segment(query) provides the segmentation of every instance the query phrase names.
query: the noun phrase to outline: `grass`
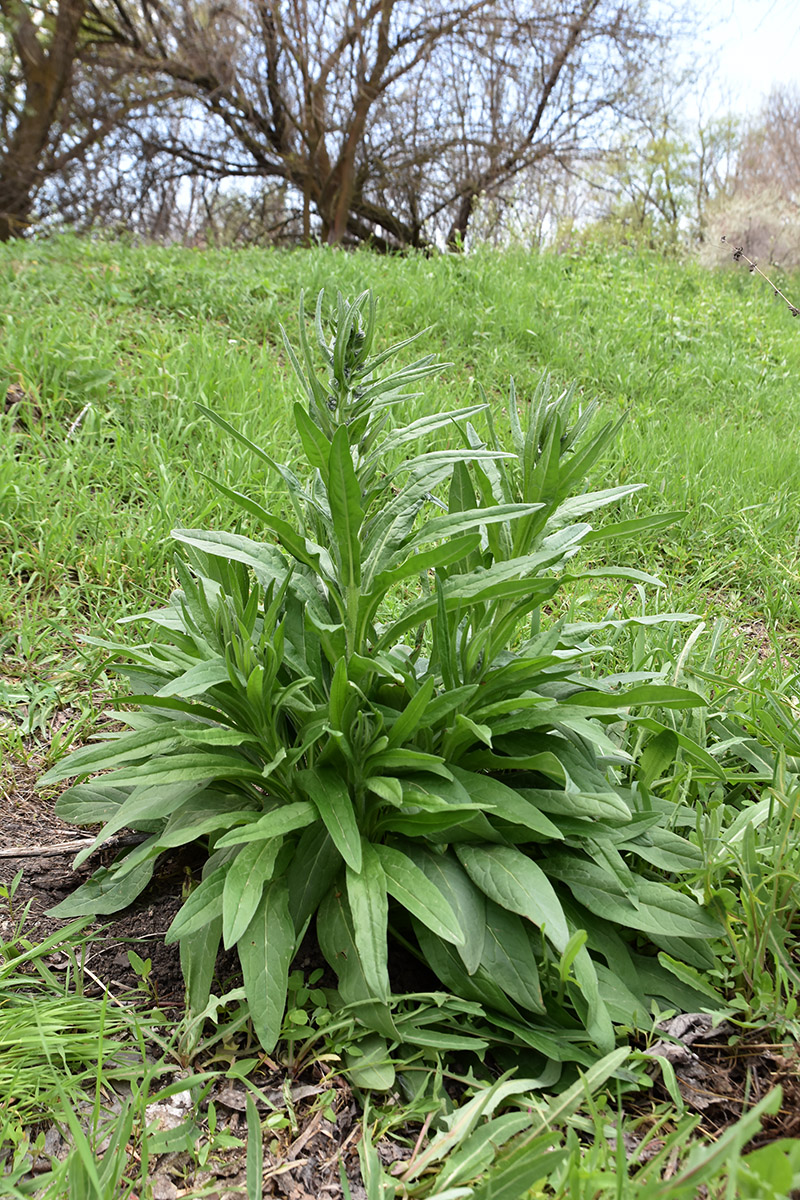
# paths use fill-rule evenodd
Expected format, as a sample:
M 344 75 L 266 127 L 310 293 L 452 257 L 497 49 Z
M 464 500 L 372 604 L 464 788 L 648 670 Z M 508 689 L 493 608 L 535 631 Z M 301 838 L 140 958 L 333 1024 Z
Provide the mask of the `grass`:
M 628 563 L 660 573 L 667 587 L 647 605 L 727 618 L 734 634 L 712 660 L 708 633 L 682 665 L 717 699 L 730 696 L 736 723 L 716 705 L 714 737 L 759 738 L 770 746 L 760 810 L 735 830 L 714 802 L 697 819 L 706 865 L 696 889 L 724 897 L 730 917 L 727 977 L 713 982 L 738 998 L 730 1013 L 746 1027 L 768 1022 L 780 1037 L 796 1038 L 795 886 L 799 873 L 797 787 L 786 775 L 785 755 L 800 757 L 791 662 L 800 621 L 796 586 L 800 576 L 794 431 L 800 420 L 798 328 L 768 290 L 744 271 L 710 272 L 643 253 L 568 257 L 482 253 L 466 258 L 379 258 L 366 253 L 166 250 L 62 239 L 0 247 L 0 652 L 0 770 L 11 793 L 16 764 L 34 756 L 44 766 L 89 732 L 113 684 L 102 671 L 102 650 L 81 639 L 103 637 L 113 621 L 163 601 L 172 586 L 170 531 L 175 525 L 231 528 L 236 521 L 205 478 L 207 473 L 261 499 L 271 486 L 256 462 L 240 459 L 193 404 L 204 402 L 260 442 L 286 446 L 295 385 L 280 339 L 281 323 L 295 341 L 297 296 L 327 286 L 352 294 L 373 286 L 381 300 L 383 336 L 390 342 L 427 329 L 409 355 L 434 353 L 455 364 L 426 385 L 419 410 L 470 402 L 484 385 L 501 428 L 510 375 L 524 399 L 544 371 L 600 403 L 604 417 L 629 414 L 621 439 L 594 481 L 597 487 L 637 481 L 647 484 L 621 515 L 685 509 L 684 522 L 628 550 Z M 6 971 L 7 1004 L 37 1002 L 11 1023 L 25 1030 L 4 1070 L 35 1073 L 38 1090 L 29 1113 L 18 1111 L 5 1127 L 8 1178 L 22 1178 L 42 1114 L 63 1115 L 78 1094 L 90 1104 L 123 1073 L 133 1090 L 130 1106 L 113 1119 L 122 1139 L 102 1153 L 100 1108 L 88 1124 L 71 1128 L 73 1151 L 49 1182 L 50 1194 L 129 1195 L 147 1179 L 131 1176 L 131 1145 L 146 1164 L 147 1123 L 141 1115 L 162 1084 L 148 1072 L 142 1048 L 158 1031 L 157 1016 L 121 1017 L 113 1004 L 76 995 L 79 963 L 68 981 L 57 980 L 32 942 L 19 954 L 20 932 L 2 959 L 25 977 Z M 668 1108 L 643 1131 L 658 1149 L 626 1179 L 618 1149 L 625 1135 L 641 1137 L 634 1120 L 583 1094 L 547 1169 L 548 1186 L 531 1194 L 582 1197 L 694 1196 L 702 1183 L 715 1195 L 772 1196 L 770 1179 L 800 1183 L 795 1149 L 742 1159 L 740 1151 L 756 1127 L 751 1113 L 721 1147 L 686 1146 L 695 1121 Z M 449 1141 L 436 1080 L 394 1112 L 377 1108 L 364 1121 L 376 1139 L 412 1115 L 440 1130 L 452 1176 L 467 1139 Z M 634 643 L 633 635 L 613 652 L 640 669 L 649 655 L 675 656 L 675 648 Z M 640 598 L 606 589 L 574 597 L 590 615 L 610 604 L 637 605 Z M 372 1179 L 370 1198 L 391 1194 L 365 1137 L 361 1167 Z M 96 1047 L 120 1038 L 139 1055 L 123 1069 Z M 310 1057 L 346 1049 L 311 1026 Z M 413 1185 L 397 1195 L 426 1196 L 432 1176 Z M 305 1026 L 286 1027 L 289 1059 Z M 52 736 L 55 715 L 65 709 L 70 719 Z
M 227 252 L 127 247 L 68 239 L 0 247 L 0 389 L 8 410 L 0 419 L 0 648 L 5 660 L 0 707 L 17 711 L 14 727 L 28 733 L 41 726 L 100 660 L 92 650 L 76 647 L 75 634 L 97 633 L 118 616 L 142 611 L 169 592 L 170 528 L 232 522 L 203 471 L 262 496 L 269 487 L 256 462 L 242 463 L 193 403 L 208 404 L 262 442 L 286 443 L 288 409 L 296 394 L 278 330 L 282 322 L 294 337 L 298 294 L 324 285 L 353 293 L 371 286 L 379 293 L 387 341 L 428 328 L 412 352 L 432 352 L 455 364 L 425 386 L 425 408 L 470 401 L 482 383 L 501 418 L 510 375 L 524 398 L 545 370 L 601 402 L 604 415 L 629 415 L 623 434 L 596 483 L 640 481 L 648 487 L 626 506 L 629 511 L 686 510 L 687 516 L 674 530 L 628 550 L 629 562 L 661 572 L 671 594 L 657 599 L 659 606 L 727 616 L 737 625 L 751 625 L 768 649 L 772 630 L 793 631 L 799 622 L 800 547 L 794 499 L 798 453 L 788 432 L 798 424 L 800 399 L 794 386 L 800 354 L 795 326 L 768 290 L 744 271 L 710 272 L 643 253 L 571 257 L 482 254 L 467 258 L 377 258 L 366 253 L 338 255 L 327 250 Z M 596 607 L 616 598 L 605 592 L 588 598 Z

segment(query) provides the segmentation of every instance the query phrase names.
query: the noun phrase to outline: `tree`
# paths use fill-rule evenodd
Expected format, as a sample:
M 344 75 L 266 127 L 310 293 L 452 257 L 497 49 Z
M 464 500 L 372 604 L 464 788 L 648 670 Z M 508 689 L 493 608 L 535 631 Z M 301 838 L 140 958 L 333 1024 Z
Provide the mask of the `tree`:
M 548 161 L 567 158 L 608 135 L 608 114 L 628 104 L 646 69 L 648 48 L 664 36 L 645 0 L 477 0 L 455 6 L 433 0 L 174 0 L 89 0 L 87 11 L 117 68 L 168 87 L 182 105 L 180 121 L 140 123 L 140 135 L 151 156 L 167 154 L 184 174 L 208 179 L 272 181 L 296 208 L 306 237 L 316 234 L 328 242 L 369 241 L 381 248 L 464 242 L 476 204 L 484 196 L 501 201 L 522 174 Z
M 737 158 L 736 181 L 739 188 L 774 188 L 791 207 L 800 208 L 800 87 L 783 85 L 772 89 L 764 103 L 758 118 L 747 131 L 742 141 Z
M 45 171 L 43 160 L 54 153 L 54 131 L 57 127 L 59 113 L 71 82 L 86 0 L 60 0 L 53 6 L 38 7 L 19 0 L 0 0 L 2 52 L 2 75 L 0 79 L 0 131 L 3 137 L 0 152 L 0 242 L 24 230 Z
M 733 169 L 730 184 L 713 207 L 709 241 L 718 262 L 719 240 L 723 234 L 731 244 L 743 245 L 751 257 L 793 269 L 800 267 L 800 89 L 784 85 L 773 89 L 766 98 L 759 114 L 744 131 L 733 158 Z
M 710 209 L 730 186 L 739 126 L 736 117 L 708 111 L 708 94 L 702 88 L 703 66 L 677 71 L 668 59 L 653 63 L 648 76 L 648 86 L 606 150 L 581 158 L 570 166 L 572 202 L 580 207 L 569 233 L 583 239 L 644 243 L 662 250 L 704 242 Z
M 130 73 L 123 56 L 111 52 L 113 37 L 106 22 L 95 20 L 88 0 L 0 0 L 0 242 L 24 233 L 30 227 L 35 206 L 46 198 L 54 209 L 64 205 L 67 215 L 74 216 L 77 197 L 85 210 L 87 199 L 103 187 L 109 155 L 103 158 L 98 151 L 114 135 L 111 154 L 127 155 L 127 176 L 131 173 L 131 150 L 138 155 L 136 135 L 128 122 L 134 114 L 143 120 L 164 120 L 165 106 L 176 97 L 172 87 L 154 88 L 152 79 Z M 107 211 L 110 198 L 105 197 L 100 207 Z

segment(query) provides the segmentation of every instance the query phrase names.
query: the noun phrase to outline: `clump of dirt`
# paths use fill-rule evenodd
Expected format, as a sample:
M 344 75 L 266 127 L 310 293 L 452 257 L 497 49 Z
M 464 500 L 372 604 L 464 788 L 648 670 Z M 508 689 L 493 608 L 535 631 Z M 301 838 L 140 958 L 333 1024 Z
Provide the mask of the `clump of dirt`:
M 33 426 L 41 422 L 42 412 L 34 396 L 22 386 L 21 381 L 10 385 L 6 390 L 3 406 L 3 413 L 12 415 L 12 431 L 17 432 L 29 432 Z

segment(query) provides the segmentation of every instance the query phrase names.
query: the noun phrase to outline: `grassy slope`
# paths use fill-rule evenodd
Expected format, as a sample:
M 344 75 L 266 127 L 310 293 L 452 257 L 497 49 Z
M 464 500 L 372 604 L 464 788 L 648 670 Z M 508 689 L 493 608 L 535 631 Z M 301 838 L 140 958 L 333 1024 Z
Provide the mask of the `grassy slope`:
M 235 518 L 217 500 L 202 471 L 254 492 L 268 487 L 255 463 L 234 459 L 191 403 L 201 399 L 290 459 L 286 414 L 296 390 L 277 333 L 281 320 L 295 336 L 297 295 L 329 283 L 351 292 L 373 285 L 382 300 L 384 338 L 401 338 L 429 324 L 416 352 L 435 352 L 457 364 L 427 388 L 426 406 L 472 400 L 481 380 L 500 416 L 510 373 L 524 398 L 547 367 L 561 383 L 574 379 L 587 399 L 597 396 L 607 417 L 631 410 L 625 432 L 596 485 L 639 479 L 651 485 L 635 502 L 641 511 L 687 507 L 684 526 L 630 552 L 630 561 L 663 572 L 670 595 L 661 605 L 733 610 L 737 621 L 763 615 L 783 630 L 798 623 L 793 593 L 798 574 L 797 520 L 794 511 L 797 327 L 764 287 L 743 272 L 714 275 L 644 256 L 564 258 L 483 255 L 468 259 L 398 260 L 317 251 L 282 254 L 134 250 L 64 241 L 0 248 L 0 397 L 29 397 L 0 420 L 0 655 L 0 750 L 25 751 L 1 710 L 40 715 L 44 734 L 53 707 L 85 691 L 85 665 L 96 656 L 91 647 L 75 650 L 76 632 L 102 635 L 105 622 L 161 600 L 170 589 L 169 530 L 174 524 L 230 526 Z M 622 1195 L 624 1175 L 600 1133 L 591 1154 L 575 1139 L 570 1170 L 558 1186 L 558 1196 L 576 1195 L 582 1181 L 605 1194 Z M 741 939 L 759 936 L 774 917 L 754 883 Z M 767 884 L 796 877 L 793 862 L 764 858 Z M 677 1123 L 675 1146 L 685 1143 L 689 1133 Z M 781 997 L 781 982 L 766 981 L 766 991 Z M 767 1162 L 764 1174 L 773 1183 L 776 1167 Z
M 510 374 L 523 399 L 546 369 L 560 384 L 575 380 L 585 400 L 597 397 L 607 418 L 630 412 L 624 431 L 596 486 L 637 480 L 649 488 L 629 504 L 640 511 L 686 508 L 686 522 L 656 540 L 627 550 L 628 561 L 663 573 L 670 594 L 659 606 L 732 611 L 741 622 L 759 616 L 786 629 L 800 615 L 792 594 L 800 571 L 794 490 L 799 458 L 793 433 L 799 422 L 797 325 L 761 282 L 740 271 L 712 273 L 646 255 L 565 257 L 486 253 L 467 258 L 387 258 L 327 251 L 225 252 L 128 248 L 67 240 L 0 247 L 0 395 L 24 393 L 34 402 L 4 416 L 0 454 L 0 646 L 9 665 L 6 694 L 33 701 L 60 683 L 69 689 L 76 631 L 98 634 L 110 619 L 145 608 L 170 591 L 170 530 L 175 524 L 230 526 L 233 520 L 201 471 L 262 495 L 269 487 L 256 462 L 235 458 L 193 406 L 195 399 L 214 407 L 255 438 L 291 458 L 286 416 L 297 390 L 278 333 L 282 322 L 294 339 L 300 288 L 313 298 L 323 285 L 353 293 L 372 286 L 380 297 L 384 340 L 396 340 L 429 327 L 409 354 L 434 353 L 454 363 L 415 404 L 436 407 L 475 400 L 478 381 L 485 386 L 500 421 Z M 78 430 L 69 438 L 70 425 L 88 404 Z

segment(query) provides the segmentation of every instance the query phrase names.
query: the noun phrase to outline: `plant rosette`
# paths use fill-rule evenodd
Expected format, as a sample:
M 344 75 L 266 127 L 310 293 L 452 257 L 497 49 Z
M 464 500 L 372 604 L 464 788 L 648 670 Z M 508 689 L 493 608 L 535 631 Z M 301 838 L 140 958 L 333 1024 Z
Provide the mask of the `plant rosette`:
M 76 777 L 56 806 L 63 820 L 104 826 L 79 863 L 123 827 L 148 834 L 52 911 L 61 916 L 109 914 L 127 906 L 147 887 L 159 856 L 193 842 L 208 850 L 203 873 L 170 927 L 166 940 L 179 942 L 191 1010 L 206 1008 L 219 946 L 237 949 L 254 1030 L 268 1052 L 280 1036 L 291 960 L 312 921 L 322 953 L 337 975 L 340 1002 L 355 1013 L 376 1062 L 415 1038 L 413 1023 L 397 1028 L 389 972 L 390 946 L 400 942 L 425 962 L 449 992 L 480 1007 L 499 1041 L 529 1049 L 532 1059 L 588 1063 L 614 1046 L 616 1025 L 648 1028 L 653 1009 L 692 1009 L 709 1000 L 699 972 L 715 962 L 709 946 L 721 928 L 680 882 L 701 860 L 697 846 L 676 832 L 676 803 L 659 795 L 658 781 L 679 757 L 709 766 L 705 750 L 658 719 L 661 712 L 702 706 L 703 698 L 652 673 L 620 678 L 592 673 L 598 638 L 619 620 L 580 625 L 544 618 L 541 608 L 575 580 L 604 577 L 659 584 L 639 569 L 575 567 L 577 552 L 602 540 L 634 538 L 676 520 L 674 512 L 593 528 L 586 518 L 638 490 L 634 485 L 582 492 L 586 475 L 614 437 L 619 423 L 595 429 L 593 404 L 572 420 L 573 394 L 553 397 L 547 380 L 520 406 L 512 384 L 508 405 L 511 450 L 501 446 L 487 401 L 399 424 L 393 417 L 409 386 L 441 368 L 429 356 L 392 371 L 385 366 L 408 342 L 374 354 L 376 302 L 366 293 L 350 304 L 340 296 L 328 327 L 318 298 L 313 351 L 301 302 L 299 353 L 283 337 L 304 396 L 293 408 L 300 469 L 283 465 L 212 411 L 203 412 L 283 482 L 287 508 L 282 516 L 224 481 L 210 480 L 259 535 L 177 529 L 179 589 L 166 607 L 147 614 L 153 637 L 135 648 L 110 645 L 133 690 L 118 717 L 130 727 L 73 753 L 43 776 L 43 786 Z M 625 747 L 633 727 L 641 751 L 634 762 Z

